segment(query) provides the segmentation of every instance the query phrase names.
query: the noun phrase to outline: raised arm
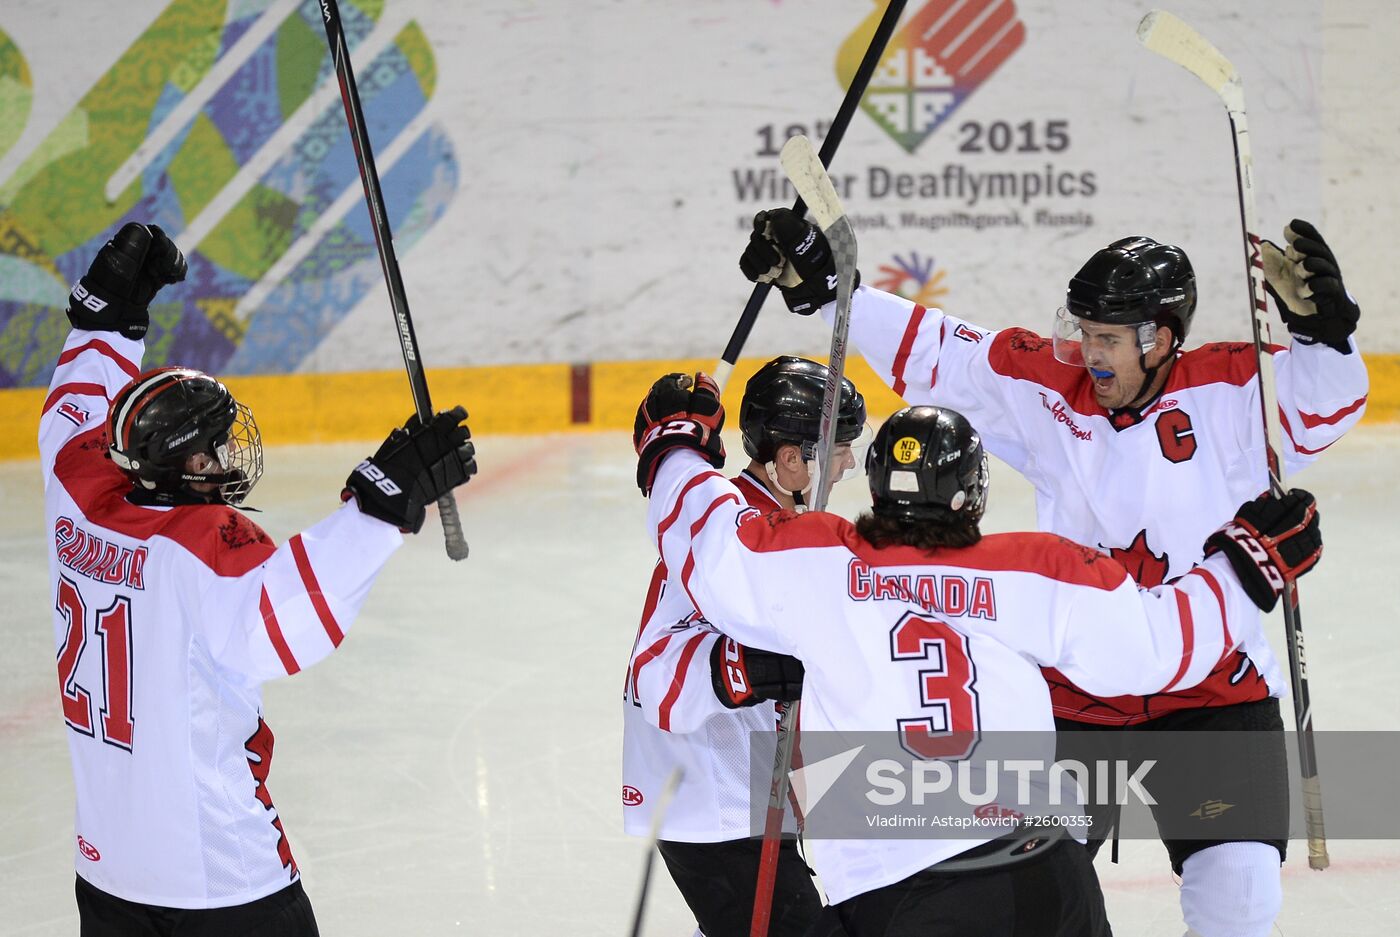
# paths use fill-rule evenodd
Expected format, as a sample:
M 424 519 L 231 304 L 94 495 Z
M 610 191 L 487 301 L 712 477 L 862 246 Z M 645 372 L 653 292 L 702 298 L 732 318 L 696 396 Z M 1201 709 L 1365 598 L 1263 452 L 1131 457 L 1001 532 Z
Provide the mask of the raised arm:
M 147 307 L 162 286 L 185 279 L 186 259 L 159 226 L 128 223 L 100 249 L 87 272 L 71 290 L 67 314 L 73 329 L 66 340 L 50 381 L 49 392 L 42 409 L 39 430 L 39 446 L 46 486 L 58 451 L 71 439 L 105 420 L 111 398 L 140 372 L 149 317 Z
M 1015 401 L 1017 381 L 1039 379 L 1039 375 L 1022 367 L 1031 359 L 1008 352 L 1011 340 L 1039 340 L 1033 334 L 1020 329 L 996 333 L 868 285 L 858 285 L 853 298 L 850 325 L 850 340 L 893 391 L 911 405 L 930 404 L 957 410 L 979 429 L 986 449 L 1021 470 L 1028 464 L 1027 443 L 1020 421 L 1025 408 Z M 787 208 L 758 213 L 754 231 L 739 263 L 750 280 L 777 283 L 791 311 L 804 316 L 820 310 L 827 318 L 834 312 L 834 266 L 822 232 Z
M 1291 472 L 1306 465 L 1361 419 L 1367 401 L 1368 375 L 1353 336 L 1361 311 L 1344 285 L 1335 257 L 1316 229 L 1306 221 L 1294 220 L 1285 229 L 1286 249 L 1265 241 L 1262 248 L 1268 290 L 1293 338 L 1290 348 L 1274 352 L 1278 397 L 1285 434 L 1286 469 Z
M 258 527 L 233 510 L 215 532 L 213 575 L 190 579 L 203 585 L 185 596 L 192 620 L 200 622 L 214 660 L 254 682 L 294 674 L 316 663 L 338 647 L 351 626 L 381 568 L 402 542 L 402 533 L 418 533 L 424 522 L 427 505 L 468 480 L 477 469 L 461 407 L 438 414 L 424 425 L 415 417 L 393 431 L 375 454 L 358 464 L 348 479 L 341 498 L 348 503 L 322 521 L 294 537 L 274 551 Z

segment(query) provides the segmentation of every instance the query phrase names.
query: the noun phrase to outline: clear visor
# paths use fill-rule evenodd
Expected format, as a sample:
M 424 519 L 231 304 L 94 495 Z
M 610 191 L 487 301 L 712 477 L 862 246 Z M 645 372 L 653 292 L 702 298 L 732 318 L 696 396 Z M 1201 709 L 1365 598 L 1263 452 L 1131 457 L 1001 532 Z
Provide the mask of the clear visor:
M 1131 329 L 1135 331 L 1136 344 L 1140 353 L 1145 354 L 1154 346 L 1157 335 L 1157 324 L 1151 321 L 1130 325 L 1117 325 L 1099 324 L 1092 334 L 1085 335 L 1081 323 L 1081 318 L 1062 306 L 1056 312 L 1052 334 L 1053 353 L 1056 360 L 1069 365 L 1080 367 L 1086 366 L 1089 362 L 1086 356 L 1086 344 L 1091 350 L 1098 346 L 1098 357 L 1111 350 L 1111 342 L 1122 340 L 1123 330 Z
M 834 479 L 838 482 L 845 481 L 864 474 L 866 457 L 874 437 L 874 431 L 868 421 L 862 427 L 859 435 L 849 443 L 837 444 L 832 457 L 837 460 L 838 473 Z
M 1065 364 L 1080 367 L 1085 365 L 1083 350 L 1083 335 L 1079 318 L 1062 305 L 1056 312 L 1052 332 L 1053 353 L 1056 360 Z
M 836 443 L 832 451 L 832 458 L 834 473 L 834 483 L 848 480 L 865 473 L 866 457 L 874 438 L 874 431 L 868 421 L 863 424 L 857 437 L 849 442 Z M 808 472 L 808 484 L 804 491 L 811 491 L 815 480 L 820 474 L 816 469 L 816 446 L 814 442 L 808 441 L 802 445 L 803 456 Z M 777 480 L 770 469 L 770 476 Z

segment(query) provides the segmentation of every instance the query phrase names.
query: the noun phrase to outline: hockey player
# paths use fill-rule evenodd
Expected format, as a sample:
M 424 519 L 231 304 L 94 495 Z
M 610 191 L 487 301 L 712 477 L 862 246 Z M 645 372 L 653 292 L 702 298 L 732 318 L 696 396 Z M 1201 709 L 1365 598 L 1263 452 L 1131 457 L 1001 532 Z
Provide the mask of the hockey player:
M 649 835 L 654 799 L 678 765 L 683 776 L 660 829 L 658 850 L 705 937 L 745 937 L 749 934 L 762 840 L 750 838 L 749 741 L 752 732 L 773 732 L 776 718 L 774 702 L 801 696 L 802 665 L 792 657 L 742 645 L 718 633 L 724 623 L 703 619 L 660 562 L 654 571 L 628 669 L 624 701 L 623 797 L 625 829 L 632 835 Z M 751 462 L 733 481 L 746 504 L 762 512 L 797 509 L 809 494 L 827 372 L 825 365 L 786 355 L 766 363 L 747 383 L 740 410 L 743 446 Z M 819 912 L 821 901 L 793 840 L 785 839 L 780 846 L 769 933 L 775 937 L 802 937 Z M 850 468 L 857 464 L 850 447 L 868 432 L 864 399 L 846 379 L 838 414 L 836 442 Z
M 347 504 L 279 548 L 238 509 L 262 474 L 262 448 L 253 415 L 218 381 L 198 371 L 171 367 L 141 372 L 149 303 L 162 286 L 185 279 L 185 258 L 159 227 L 130 223 L 105 244 L 70 296 L 71 331 L 56 366 L 39 425 L 52 581 L 58 682 L 76 786 L 76 897 L 84 937 L 199 935 L 305 937 L 318 929 L 267 785 L 274 739 L 261 714 L 260 683 L 310 667 L 340 645 L 385 560 L 424 521 L 425 505 L 467 480 L 476 468 L 461 407 L 424 423 L 412 419 L 351 473 L 341 497 Z
M 804 663 L 802 731 L 898 731 L 914 747 L 962 734 L 1053 729 L 1049 694 L 1036 666 L 1056 666 L 1090 691 L 1106 696 L 1193 687 L 1259 625 L 1256 605 L 1272 605 L 1282 584 L 1312 567 L 1322 550 L 1314 503 L 1305 491 L 1245 503 L 1226 526 L 1208 537 L 1205 560 L 1173 584 L 1141 590 L 1117 563 L 1090 549 L 1045 532 L 982 536 L 978 526 L 987 500 L 987 464 L 978 436 L 958 413 L 934 407 L 905 408 L 881 426 L 866 462 L 874 509 L 853 524 L 827 513 L 764 515 L 744 505 L 733 485 L 712 469 L 725 414 L 709 377 L 672 374 L 657 380 L 639 413 L 635 440 L 641 478 L 652 479 L 648 527 L 696 609 L 723 625 L 736 640 L 793 655 Z M 1034 830 L 1003 839 L 809 839 L 811 856 L 842 925 L 851 935 L 1098 935 L 1106 932 L 1101 895 L 1087 852 L 1037 838 Z M 932 584 L 950 580 L 976 583 L 980 601 L 940 602 Z M 1006 864 L 969 875 L 956 870 L 973 858 Z
M 988 448 L 1036 486 L 1039 527 L 1096 547 L 1124 563 L 1142 586 L 1179 578 L 1198 560 L 1205 535 L 1230 517 L 1236 505 L 1267 487 L 1259 389 L 1251 344 L 1226 342 L 1183 351 L 1197 302 L 1195 276 L 1183 250 L 1142 237 L 1120 239 L 1094 254 L 1071 280 L 1050 340 L 1018 327 L 994 332 L 864 285 L 856 289 L 850 338 L 875 369 L 905 401 L 954 407 L 979 428 Z M 1182 878 L 1181 903 L 1188 927 L 1203 937 L 1265 937 L 1281 905 L 1280 864 L 1286 850 L 1286 759 L 1278 700 L 1286 681 L 1261 631 L 1225 660 L 1198 687 L 1144 696 L 1094 693 L 1053 668 L 1046 671 L 1062 728 L 1260 730 L 1264 752 L 1254 775 L 1233 789 L 1186 787 L 1156 814 L 1173 869 Z M 1293 338 L 1290 348 L 1272 348 L 1288 473 L 1305 466 L 1361 418 L 1367 395 L 1367 371 L 1352 338 L 1360 310 L 1344 288 L 1333 254 L 1312 225 L 1295 219 L 1286 230 L 1286 251 L 1264 242 L 1267 285 Z M 835 298 L 823 274 L 835 271 L 822 233 L 786 209 L 760 214 L 740 266 L 752 280 L 773 279 L 791 265 L 784 297 L 795 311 L 811 312 Z M 1207 798 L 1221 798 L 1253 813 L 1259 841 L 1212 841 L 1207 818 L 1179 819 L 1169 829 L 1166 812 L 1185 815 Z M 1111 822 L 1099 815 L 1090 849 L 1096 851 Z

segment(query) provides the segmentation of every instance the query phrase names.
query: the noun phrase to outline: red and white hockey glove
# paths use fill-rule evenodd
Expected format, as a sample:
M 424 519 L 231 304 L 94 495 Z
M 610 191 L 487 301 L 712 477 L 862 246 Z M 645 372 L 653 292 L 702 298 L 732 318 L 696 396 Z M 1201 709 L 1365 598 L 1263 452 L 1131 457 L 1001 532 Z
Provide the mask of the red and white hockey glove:
M 1277 498 L 1267 493 L 1241 506 L 1235 517 L 1206 540 L 1205 555 L 1221 552 L 1228 558 L 1250 599 L 1265 612 L 1272 611 L 1285 585 L 1305 573 L 1317 563 L 1323 549 L 1315 497 L 1305 490 L 1293 489 Z
M 711 651 L 711 667 L 713 688 L 721 703 L 730 709 L 754 705 L 764 700 L 790 701 L 800 698 L 805 671 L 801 661 L 791 656 L 746 647 L 722 635 Z
M 725 416 L 718 387 L 708 375 L 700 371 L 693 377 L 679 372 L 668 374 L 657 380 L 638 409 L 634 425 L 634 447 L 639 456 L 637 484 L 644 495 L 649 495 L 657 467 L 665 453 L 675 447 L 687 447 L 696 451 L 716 468 L 722 468 L 726 459 L 721 434 Z

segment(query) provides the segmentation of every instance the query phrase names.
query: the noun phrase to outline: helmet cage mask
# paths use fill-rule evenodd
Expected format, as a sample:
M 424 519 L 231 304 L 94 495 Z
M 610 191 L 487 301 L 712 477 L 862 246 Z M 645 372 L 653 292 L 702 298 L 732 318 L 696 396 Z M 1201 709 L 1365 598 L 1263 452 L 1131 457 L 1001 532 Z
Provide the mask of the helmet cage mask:
M 264 468 L 260 432 L 249 408 L 237 401 L 220 382 L 202 372 L 181 368 L 165 368 L 140 375 L 115 396 L 108 418 L 109 458 L 156 503 L 212 503 L 241 504 L 260 478 Z M 208 467 L 190 465 L 196 455 L 208 456 Z M 156 399 L 173 391 L 175 395 L 156 403 Z M 213 486 L 205 491 L 194 486 Z

